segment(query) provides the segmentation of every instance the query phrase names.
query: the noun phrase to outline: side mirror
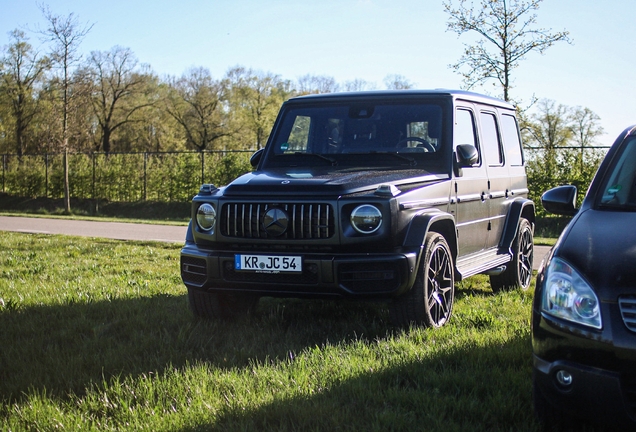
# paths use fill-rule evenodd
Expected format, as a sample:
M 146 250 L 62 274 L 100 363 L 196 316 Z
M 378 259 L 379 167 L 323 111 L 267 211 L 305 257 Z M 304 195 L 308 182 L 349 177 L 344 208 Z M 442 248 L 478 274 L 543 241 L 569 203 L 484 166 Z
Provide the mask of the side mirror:
M 262 157 L 264 150 L 262 147 L 261 149 L 257 150 L 250 158 L 250 163 L 253 168 L 257 168 L 262 158 Z
M 569 216 L 575 215 L 578 211 L 576 208 L 577 190 L 576 186 L 572 185 L 567 185 L 554 188 L 547 191 L 542 195 L 541 200 L 542 204 L 547 211 L 554 214 Z
M 460 167 L 470 167 L 476 164 L 479 159 L 479 155 L 477 149 L 473 145 L 467 144 L 461 144 L 456 147 L 457 161 Z

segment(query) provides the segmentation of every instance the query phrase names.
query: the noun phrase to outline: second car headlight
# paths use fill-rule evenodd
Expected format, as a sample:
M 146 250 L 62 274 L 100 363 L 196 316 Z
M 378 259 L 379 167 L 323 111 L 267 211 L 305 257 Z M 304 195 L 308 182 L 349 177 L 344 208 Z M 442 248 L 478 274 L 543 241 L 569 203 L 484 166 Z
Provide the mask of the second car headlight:
M 216 212 L 215 207 L 208 203 L 204 203 L 197 209 L 197 213 L 196 218 L 198 226 L 203 230 L 207 232 L 211 231 L 214 227 L 216 222 Z
M 352 212 L 350 218 L 351 223 L 355 230 L 363 234 L 370 234 L 378 230 L 382 223 L 382 215 L 379 209 L 373 205 L 366 204 L 356 207 Z
M 602 325 L 599 300 L 592 288 L 572 266 L 558 258 L 554 258 L 546 270 L 545 285 L 542 302 L 542 310 L 546 313 L 570 321 L 600 329 Z

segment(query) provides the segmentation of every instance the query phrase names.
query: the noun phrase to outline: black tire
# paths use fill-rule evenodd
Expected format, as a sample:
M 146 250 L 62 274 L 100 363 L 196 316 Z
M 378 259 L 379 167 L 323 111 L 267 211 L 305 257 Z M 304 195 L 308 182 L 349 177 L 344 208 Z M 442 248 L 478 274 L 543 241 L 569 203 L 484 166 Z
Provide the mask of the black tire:
M 511 262 L 507 266 L 506 270 L 502 274 L 490 276 L 490 282 L 493 292 L 509 291 L 520 288 L 525 291 L 529 288 L 532 279 L 533 257 L 533 233 L 531 225 L 527 219 L 521 218 L 519 224 L 517 234 L 512 246 L 513 257 Z
M 228 320 L 247 315 L 253 311 L 258 301 L 258 297 L 244 294 L 220 293 L 210 293 L 190 288 L 188 288 L 188 297 L 189 307 L 195 316 L 207 319 L 219 319 Z
M 394 324 L 401 327 L 405 327 L 411 324 L 422 325 L 429 327 L 440 327 L 447 323 L 451 316 L 454 299 L 454 268 L 452 255 L 445 239 L 442 235 L 433 232 L 427 234 L 425 242 L 424 253 L 421 259 L 414 285 L 407 293 L 394 299 L 390 308 L 391 319 Z

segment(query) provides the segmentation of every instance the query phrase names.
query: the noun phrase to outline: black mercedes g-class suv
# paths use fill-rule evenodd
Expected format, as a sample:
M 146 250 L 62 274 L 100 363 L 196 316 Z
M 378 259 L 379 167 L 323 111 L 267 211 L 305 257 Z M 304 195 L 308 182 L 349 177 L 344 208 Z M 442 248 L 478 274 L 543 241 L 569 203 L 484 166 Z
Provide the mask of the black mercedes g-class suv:
M 313 95 L 294 98 L 284 103 L 265 148 L 258 151 L 250 158 L 255 171 L 243 175 L 226 186 L 203 185 L 192 201 L 192 218 L 181 254 L 181 277 L 187 287 L 190 307 L 197 316 L 227 318 L 248 312 L 261 296 L 372 299 L 390 300 L 390 318 L 397 325 L 419 324 L 442 327 L 450 318 L 454 300 L 454 282 L 479 273 L 489 274 L 493 291 L 529 286 L 532 274 L 534 215 L 534 203 L 526 198 L 528 191 L 521 141 L 514 107 L 504 101 L 464 91 L 412 91 L 408 90 Z

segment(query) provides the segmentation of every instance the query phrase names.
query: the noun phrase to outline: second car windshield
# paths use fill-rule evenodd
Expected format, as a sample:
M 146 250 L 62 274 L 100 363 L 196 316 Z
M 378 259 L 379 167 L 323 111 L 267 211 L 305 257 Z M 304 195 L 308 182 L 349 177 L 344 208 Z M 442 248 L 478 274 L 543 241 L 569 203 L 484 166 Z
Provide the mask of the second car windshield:
M 355 164 L 355 158 L 339 155 L 364 155 L 384 160 L 389 164 L 404 163 L 412 165 L 421 157 L 432 156 L 440 151 L 442 144 L 442 107 L 436 104 L 382 104 L 361 103 L 357 104 L 335 104 L 290 108 L 285 112 L 269 153 L 270 157 L 294 155 L 294 159 L 306 154 L 313 164 L 318 160 L 308 156 L 314 154 L 326 156 L 325 161 L 340 165 L 342 161 L 350 161 L 346 165 Z M 398 153 L 405 157 L 381 157 L 387 153 Z
M 621 208 L 627 210 L 632 210 L 636 209 L 636 137 L 633 137 L 623 144 L 622 151 L 618 157 L 617 161 L 610 169 L 605 178 L 599 205 L 603 207 Z

